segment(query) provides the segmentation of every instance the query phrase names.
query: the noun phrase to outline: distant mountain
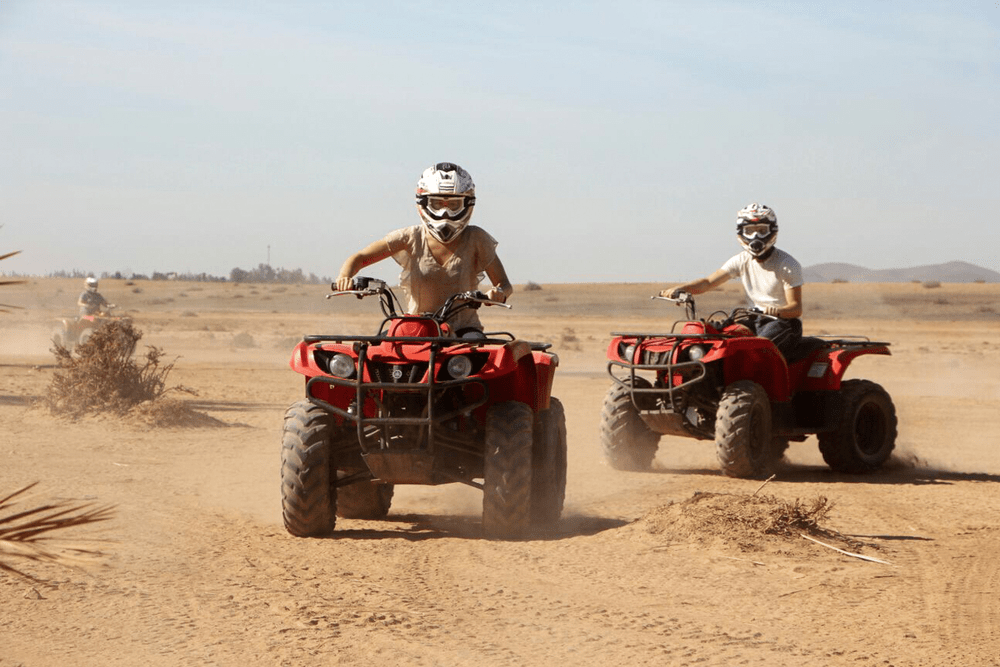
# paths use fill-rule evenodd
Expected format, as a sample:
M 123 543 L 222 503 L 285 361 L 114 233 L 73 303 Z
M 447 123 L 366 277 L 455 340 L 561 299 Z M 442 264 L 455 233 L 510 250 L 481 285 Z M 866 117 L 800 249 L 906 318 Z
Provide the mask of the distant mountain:
M 992 270 L 961 261 L 955 261 L 942 264 L 919 266 L 910 268 L 873 270 L 860 266 L 847 263 L 825 263 L 803 268 L 803 276 L 806 282 L 831 282 L 836 281 L 859 282 L 884 282 L 882 283 L 936 281 L 946 283 L 957 283 L 982 282 L 995 283 L 1000 282 L 1000 272 Z

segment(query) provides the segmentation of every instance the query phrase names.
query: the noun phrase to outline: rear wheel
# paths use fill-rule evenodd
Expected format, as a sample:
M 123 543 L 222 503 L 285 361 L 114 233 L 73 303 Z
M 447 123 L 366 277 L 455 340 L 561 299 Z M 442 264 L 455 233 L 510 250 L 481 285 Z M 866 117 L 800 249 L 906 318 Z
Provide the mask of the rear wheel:
M 651 430 L 642 419 L 632 399 L 631 378 L 625 380 L 625 386 L 616 383 L 609 389 L 605 397 L 601 414 L 600 435 L 601 444 L 606 461 L 616 470 L 641 471 L 650 469 L 658 447 L 660 435 Z M 639 390 L 653 386 L 644 378 L 636 377 L 634 386 Z
M 897 434 L 897 419 L 895 408 L 889 395 L 879 384 L 866 380 L 847 380 L 842 383 L 841 394 L 844 408 L 839 425 L 835 430 L 818 434 L 819 447 L 825 461 L 834 471 L 846 473 L 866 473 L 875 471 L 888 460 L 894 448 Z
M 485 431 L 483 521 L 484 534 L 491 539 L 515 539 L 522 536 L 528 528 L 531 514 L 533 412 L 528 405 L 515 401 L 496 404 L 488 410 Z
M 717 454 L 722 472 L 730 477 L 749 478 L 762 478 L 768 474 L 776 462 L 772 432 L 770 402 L 766 391 L 758 384 L 745 380 L 732 383 L 724 391 L 717 410 L 715 431 Z
M 557 522 L 562 512 L 564 504 L 567 474 L 567 440 L 564 408 L 559 400 L 553 397 L 550 401 L 550 407 L 536 415 L 534 429 L 531 505 L 531 521 L 538 526 Z
M 365 480 L 337 488 L 337 516 L 350 519 L 363 519 L 376 520 L 385 518 L 389 511 L 394 493 L 394 484 L 376 483 L 369 480 Z
M 333 532 L 336 522 L 337 490 L 331 483 L 332 469 L 330 463 L 331 437 L 334 426 L 331 414 L 305 400 L 294 403 L 285 413 L 282 444 L 282 505 L 284 525 L 290 534 L 300 537 L 310 537 L 327 535 Z

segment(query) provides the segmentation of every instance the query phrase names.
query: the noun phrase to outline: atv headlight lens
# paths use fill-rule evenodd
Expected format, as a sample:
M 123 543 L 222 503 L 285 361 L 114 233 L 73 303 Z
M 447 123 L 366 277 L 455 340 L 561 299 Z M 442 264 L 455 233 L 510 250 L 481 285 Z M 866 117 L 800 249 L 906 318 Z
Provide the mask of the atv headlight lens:
M 355 364 L 353 358 L 348 355 L 340 353 L 333 356 L 329 362 L 329 368 L 331 375 L 346 378 L 351 378 L 355 372 Z
M 633 343 L 628 345 L 623 345 L 619 347 L 621 358 L 625 361 L 631 362 L 636 349 L 636 344 Z
M 689 358 L 692 360 L 698 360 L 705 356 L 707 350 L 705 346 L 697 345 L 689 347 L 688 352 Z
M 462 379 L 466 377 L 471 373 L 472 367 L 472 361 L 468 356 L 460 355 L 451 357 L 446 364 L 446 369 L 449 375 L 454 379 Z

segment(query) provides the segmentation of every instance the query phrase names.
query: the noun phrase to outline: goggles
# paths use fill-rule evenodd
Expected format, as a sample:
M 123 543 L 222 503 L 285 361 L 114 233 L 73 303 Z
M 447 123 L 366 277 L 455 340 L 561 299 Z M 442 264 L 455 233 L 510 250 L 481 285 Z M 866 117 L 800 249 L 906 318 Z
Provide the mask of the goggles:
M 467 207 L 473 204 L 475 200 L 474 197 L 459 195 L 444 196 L 440 195 L 424 195 L 419 199 L 420 203 L 430 216 L 436 220 L 445 219 L 455 219 L 461 217 L 464 213 Z
M 772 231 L 772 227 L 770 223 L 748 223 L 739 227 L 739 234 L 743 237 L 748 239 L 765 238 L 770 235 Z

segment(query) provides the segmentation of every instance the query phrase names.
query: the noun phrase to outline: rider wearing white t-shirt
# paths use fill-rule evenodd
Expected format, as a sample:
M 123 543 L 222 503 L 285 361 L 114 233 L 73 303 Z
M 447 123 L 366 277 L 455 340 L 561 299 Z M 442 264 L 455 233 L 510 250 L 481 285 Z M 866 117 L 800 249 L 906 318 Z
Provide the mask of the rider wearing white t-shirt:
M 790 254 L 775 247 L 778 228 L 774 211 L 765 205 L 753 203 L 739 211 L 737 217 L 737 235 L 744 251 L 728 260 L 721 268 L 707 277 L 661 291 L 661 296 L 675 297 L 681 291 L 698 294 L 711 290 L 734 278 L 739 278 L 752 305 L 764 314 L 777 319 L 761 318 L 752 323 L 757 335 L 771 340 L 785 356 L 801 338 L 802 288 L 803 282 L 801 266 Z

